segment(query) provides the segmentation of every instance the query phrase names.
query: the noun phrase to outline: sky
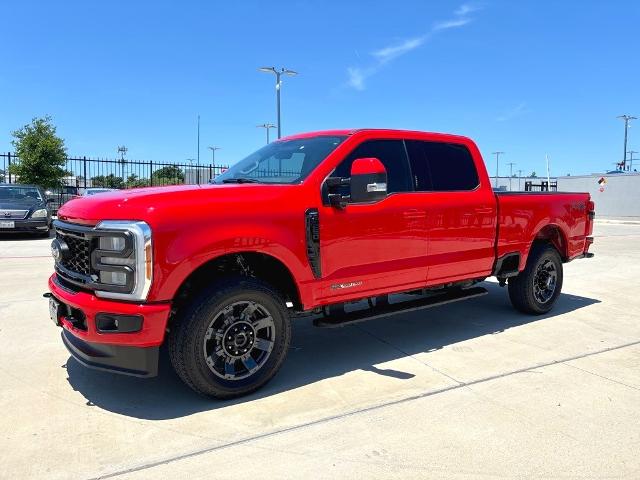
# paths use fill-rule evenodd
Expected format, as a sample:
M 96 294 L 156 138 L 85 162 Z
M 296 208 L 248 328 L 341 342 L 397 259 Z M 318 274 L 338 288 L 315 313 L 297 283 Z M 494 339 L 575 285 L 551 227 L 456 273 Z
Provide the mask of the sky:
M 0 3 L 0 151 L 11 151 L 11 132 L 38 116 L 51 115 L 70 155 L 115 158 L 118 145 L 127 145 L 129 159 L 184 162 L 197 156 L 197 115 L 201 116 L 200 162 L 210 161 L 210 145 L 222 147 L 216 153 L 216 163 L 232 164 L 265 144 L 265 132 L 255 125 L 276 121 L 274 76 L 256 70 L 261 66 L 287 67 L 300 75 L 284 78 L 282 88 L 282 134 L 337 128 L 398 128 L 470 135 L 478 144 L 492 175 L 495 171 L 494 151 L 502 151 L 500 172 L 545 173 L 545 154 L 550 158 L 552 175 L 610 171 L 623 155 L 623 122 L 615 117 L 626 113 L 640 117 L 640 35 L 640 2 L 635 0 L 597 1 L 399 1 L 180 1 L 42 1 L 20 0 Z M 629 129 L 629 150 L 640 150 L 640 120 Z

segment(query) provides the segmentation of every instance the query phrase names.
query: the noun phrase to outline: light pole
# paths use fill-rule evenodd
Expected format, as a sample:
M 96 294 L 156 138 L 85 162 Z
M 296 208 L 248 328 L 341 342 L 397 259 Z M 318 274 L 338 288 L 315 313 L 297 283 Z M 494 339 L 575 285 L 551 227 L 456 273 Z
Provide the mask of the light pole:
M 215 151 L 221 149 L 221 147 L 215 146 L 209 146 L 208 149 L 210 149 L 212 152 L 212 166 L 215 167 Z
M 188 161 L 191 167 L 191 175 L 193 172 L 193 162 L 197 160 L 192 158 L 187 158 L 186 161 Z M 186 177 L 185 179 L 185 184 L 186 182 Z
M 628 153 L 630 157 L 629 160 L 630 162 L 629 171 L 632 171 L 633 165 L 633 159 L 634 161 L 633 155 L 639 152 L 635 151 L 632 150 L 627 152 Z
M 128 150 L 126 146 L 122 145 L 124 146 L 118 146 L 117 151 L 119 155 L 120 153 L 121 159 L 120 157 L 121 169 L 121 173 L 123 180 L 123 182 L 126 182 L 125 173 L 125 165 L 126 161 L 124 158 Z
M 626 166 L 627 148 L 628 129 L 630 120 L 634 120 L 638 118 L 633 116 L 627 115 L 626 114 L 616 117 L 624 120 L 625 129 L 624 136 L 624 149 L 623 151 L 624 153 L 622 165 L 622 170 L 624 171 Z
M 492 154 L 496 155 L 496 171 L 495 184 L 495 188 L 498 188 L 498 184 L 499 164 L 499 157 L 500 155 L 506 153 L 502 151 L 495 151 L 497 152 L 492 152 Z
M 281 79 L 282 75 L 294 76 L 298 74 L 298 73 L 292 70 L 283 67 L 278 70 L 274 67 L 261 67 L 257 70 L 264 72 L 276 74 L 276 96 L 277 118 L 277 138 L 280 139 L 281 137 L 281 112 L 280 101 Z
M 508 164 L 510 167 L 509 188 L 509 191 L 512 191 L 511 181 L 512 181 L 513 168 L 512 168 L 515 163 L 513 162 L 509 162 Z
M 518 191 L 521 191 L 521 175 L 522 171 L 520 168 L 518 171 Z
M 266 131 L 266 143 L 269 144 L 270 142 L 269 135 L 269 131 L 271 128 L 275 128 L 275 125 L 274 125 L 270 123 L 265 123 L 263 124 L 257 125 L 257 128 L 264 128 Z

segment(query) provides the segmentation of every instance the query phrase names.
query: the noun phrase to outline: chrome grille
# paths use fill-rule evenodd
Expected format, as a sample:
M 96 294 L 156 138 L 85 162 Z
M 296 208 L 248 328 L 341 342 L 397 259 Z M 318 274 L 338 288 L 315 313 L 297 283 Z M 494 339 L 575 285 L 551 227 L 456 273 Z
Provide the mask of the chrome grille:
M 22 210 L 4 209 L 0 209 L 0 220 L 5 219 L 25 219 L 30 211 L 28 210 Z
M 69 256 L 60 262 L 63 267 L 73 272 L 79 273 L 87 276 L 91 274 L 91 239 L 85 237 L 83 233 L 67 231 L 59 228 L 56 229 L 56 237 L 64 241 L 69 246 Z

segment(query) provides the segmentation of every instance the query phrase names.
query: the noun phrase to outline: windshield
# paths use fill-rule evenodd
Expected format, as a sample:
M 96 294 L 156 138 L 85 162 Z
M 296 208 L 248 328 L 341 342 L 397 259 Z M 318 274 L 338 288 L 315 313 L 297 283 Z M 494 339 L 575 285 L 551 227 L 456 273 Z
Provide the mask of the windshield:
M 342 142 L 347 137 L 341 136 L 318 136 L 307 138 L 277 141 L 267 145 L 231 167 L 225 172 L 214 179 L 215 184 L 247 181 L 263 183 L 280 183 L 291 184 L 300 182 Z
M 14 200 L 31 199 L 40 201 L 44 201 L 43 200 L 37 188 L 33 187 L 17 186 L 13 186 L 9 187 L 0 187 L 0 200 L 5 200 L 10 199 Z

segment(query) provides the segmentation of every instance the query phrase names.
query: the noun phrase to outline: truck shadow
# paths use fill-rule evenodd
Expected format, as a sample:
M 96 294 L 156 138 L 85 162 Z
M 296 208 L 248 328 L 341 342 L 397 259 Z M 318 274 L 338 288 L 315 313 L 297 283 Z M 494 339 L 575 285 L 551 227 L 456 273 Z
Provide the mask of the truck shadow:
M 339 376 L 358 369 L 403 380 L 411 378 L 413 374 L 375 366 L 405 356 L 436 351 L 444 347 L 485 335 L 495 334 L 533 322 L 553 321 L 554 317 L 600 302 L 598 300 L 563 293 L 551 313 L 539 317 L 520 314 L 511 307 L 505 290 L 492 283 L 484 282 L 490 294 L 475 299 L 397 316 L 392 320 L 380 319 L 341 328 L 329 329 L 313 327 L 310 317 L 294 321 L 291 347 L 284 365 L 271 382 L 254 394 L 230 401 L 218 401 L 200 397 L 185 386 L 172 370 L 166 351 L 162 351 L 158 376 L 151 379 L 142 379 L 86 369 L 70 357 L 66 365 L 70 385 L 87 399 L 87 405 L 94 406 L 116 413 L 136 418 L 155 420 L 178 418 L 199 412 L 219 409 L 275 395 L 328 378 Z

